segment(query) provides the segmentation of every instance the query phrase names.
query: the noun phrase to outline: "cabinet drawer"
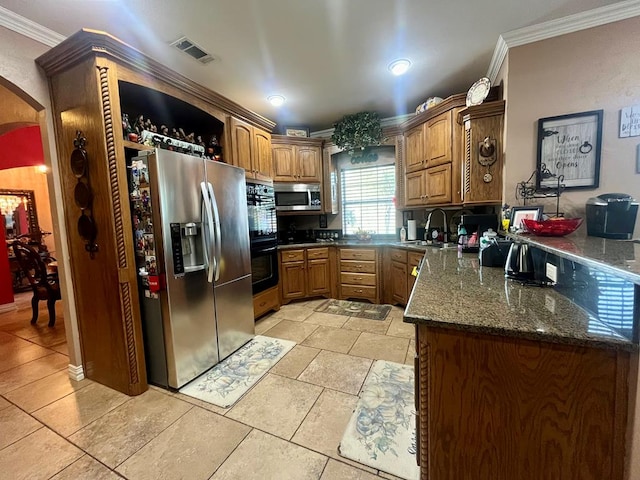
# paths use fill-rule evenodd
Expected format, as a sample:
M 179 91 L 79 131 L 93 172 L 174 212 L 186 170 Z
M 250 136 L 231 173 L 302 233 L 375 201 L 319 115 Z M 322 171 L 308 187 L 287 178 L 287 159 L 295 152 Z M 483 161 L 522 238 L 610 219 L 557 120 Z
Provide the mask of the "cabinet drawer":
M 345 285 L 341 285 L 341 293 L 342 298 L 356 297 L 374 299 L 376 298 L 376 286 L 361 286 Z
M 344 260 L 367 260 L 372 261 L 376 259 L 375 253 L 375 249 L 340 249 L 340 258 Z
M 340 271 L 343 272 L 368 273 L 376 273 L 376 262 L 372 261 L 342 260 L 340 263 Z
M 278 290 L 277 286 L 272 288 L 258 294 L 253 297 L 254 319 L 259 317 L 270 310 L 274 309 L 276 310 L 280 308 Z
M 395 249 L 391 249 L 390 252 L 390 257 L 392 261 L 398 261 L 396 262 L 406 263 L 407 259 L 407 253 L 405 250 Z
M 369 273 L 349 273 L 341 272 L 341 283 L 344 284 L 361 285 L 376 286 L 376 275 Z
M 299 261 L 304 261 L 304 250 L 283 250 L 281 253 L 281 259 L 282 263 L 294 262 Z
M 418 253 L 412 252 L 408 254 L 408 265 L 411 266 L 415 266 L 419 265 L 424 256 L 424 254 L 422 253 Z
M 329 251 L 328 247 L 323 247 L 325 248 L 311 248 L 307 249 L 307 259 L 311 260 L 314 259 L 325 259 L 329 257 Z

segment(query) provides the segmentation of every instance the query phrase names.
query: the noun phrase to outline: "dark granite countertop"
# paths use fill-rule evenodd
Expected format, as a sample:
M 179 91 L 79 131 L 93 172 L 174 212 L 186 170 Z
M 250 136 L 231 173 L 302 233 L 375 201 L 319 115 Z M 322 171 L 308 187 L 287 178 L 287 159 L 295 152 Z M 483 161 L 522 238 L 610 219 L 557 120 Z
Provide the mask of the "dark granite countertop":
M 582 264 L 619 276 L 636 284 L 640 284 L 640 244 L 633 241 L 608 239 L 589 236 L 579 232 L 563 237 L 546 237 L 524 234 L 509 234 L 511 238 L 527 242 L 541 249 Z
M 405 322 L 437 327 L 449 328 L 478 333 L 515 337 L 541 341 L 634 351 L 638 351 L 638 345 L 629 337 L 623 336 L 560 293 L 549 287 L 525 286 L 512 280 L 505 279 L 502 268 L 480 267 L 477 254 L 459 254 L 455 249 L 428 249 L 404 314 Z

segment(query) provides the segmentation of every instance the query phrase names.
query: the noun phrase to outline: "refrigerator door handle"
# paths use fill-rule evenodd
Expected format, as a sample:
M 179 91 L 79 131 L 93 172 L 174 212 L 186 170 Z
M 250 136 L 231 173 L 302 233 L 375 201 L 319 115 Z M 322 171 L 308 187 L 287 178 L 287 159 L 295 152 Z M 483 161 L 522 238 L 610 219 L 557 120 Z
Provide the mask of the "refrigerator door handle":
M 215 256 L 215 281 L 218 281 L 220 277 L 220 270 L 219 268 L 221 252 L 221 245 L 220 220 L 218 208 L 217 203 L 212 184 L 208 182 L 208 186 L 211 203 L 213 210 L 213 215 L 215 230 L 214 254 Z
M 208 235 L 203 234 L 205 258 L 207 265 L 207 279 L 209 283 L 213 283 L 213 278 L 214 270 L 217 270 L 217 262 L 214 254 L 212 250 L 213 237 L 214 235 L 213 216 L 209 191 L 204 181 L 200 185 L 202 193 L 203 208 L 206 218 L 203 218 L 203 223 L 206 223 L 209 232 Z

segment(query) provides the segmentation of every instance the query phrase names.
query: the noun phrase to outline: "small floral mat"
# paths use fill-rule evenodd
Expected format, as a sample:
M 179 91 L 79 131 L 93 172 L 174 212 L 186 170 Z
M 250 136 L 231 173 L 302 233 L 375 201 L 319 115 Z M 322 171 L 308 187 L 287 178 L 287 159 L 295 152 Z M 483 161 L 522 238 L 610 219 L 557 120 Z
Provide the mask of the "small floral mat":
M 344 457 L 407 480 L 419 479 L 419 468 L 416 464 L 416 437 L 414 395 L 414 367 L 386 361 L 378 360 L 374 364 L 365 381 L 354 412 L 350 420 L 339 447 L 339 454 Z
M 179 390 L 182 394 L 196 398 L 223 408 L 227 408 L 233 405 L 254 385 L 289 351 L 295 346 L 295 342 L 262 336 L 257 336 L 233 354 Z
M 340 315 L 357 317 L 375 320 L 384 320 L 387 316 L 391 309 L 391 305 L 378 305 L 365 302 L 338 300 L 332 299 L 318 306 L 314 311 Z

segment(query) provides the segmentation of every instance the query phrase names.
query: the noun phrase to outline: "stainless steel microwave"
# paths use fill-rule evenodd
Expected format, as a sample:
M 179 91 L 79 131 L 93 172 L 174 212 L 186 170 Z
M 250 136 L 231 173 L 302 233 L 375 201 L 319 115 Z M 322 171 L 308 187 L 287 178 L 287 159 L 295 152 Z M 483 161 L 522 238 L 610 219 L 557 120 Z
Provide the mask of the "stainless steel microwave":
M 276 211 L 322 211 L 320 184 L 282 183 L 275 182 L 274 185 Z

